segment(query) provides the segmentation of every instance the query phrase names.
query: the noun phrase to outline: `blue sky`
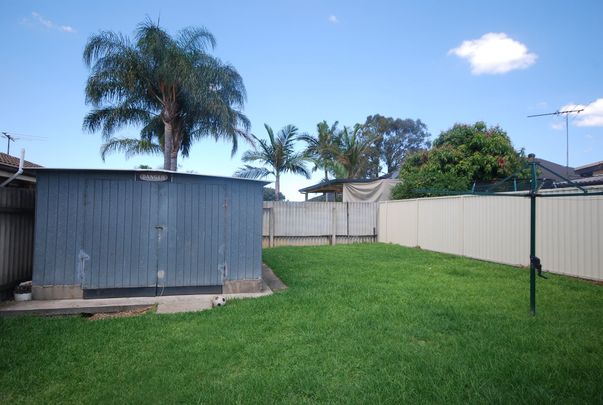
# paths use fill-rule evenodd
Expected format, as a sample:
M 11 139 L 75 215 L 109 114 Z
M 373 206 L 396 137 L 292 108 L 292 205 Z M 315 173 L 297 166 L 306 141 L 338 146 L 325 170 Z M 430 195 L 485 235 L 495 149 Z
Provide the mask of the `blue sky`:
M 141 163 L 159 167 L 163 159 L 149 156 L 127 160 L 121 155 L 112 155 L 103 163 L 99 156 L 100 135 L 81 132 L 82 119 L 89 109 L 84 102 L 84 87 L 88 72 L 82 61 L 82 51 L 89 36 L 103 29 L 131 35 L 137 24 L 147 17 L 158 18 L 170 33 L 187 26 L 206 26 L 218 39 L 214 55 L 234 65 L 244 79 L 249 98 L 244 111 L 251 120 L 254 134 L 264 136 L 264 122 L 276 129 L 291 123 L 310 133 L 321 120 L 352 125 L 373 114 L 423 120 L 434 137 L 457 122 L 470 123 L 480 120 L 506 129 L 515 146 L 562 164 L 566 161 L 564 119 L 557 117 L 525 118 L 531 114 L 551 112 L 567 106 L 586 106 L 585 112 L 570 119 L 570 165 L 577 166 L 603 159 L 603 46 L 602 1 L 457 2 L 345 1 L 171 1 L 113 1 L 93 2 L 71 1 L 3 1 L 0 5 L 0 23 L 2 95 L 0 99 L 0 131 L 47 138 L 43 140 L 18 139 L 11 152 L 25 147 L 27 159 L 49 167 L 132 168 Z M 242 150 L 231 159 L 229 145 L 206 140 L 194 145 L 189 159 L 181 159 L 182 169 L 206 174 L 231 175 L 239 167 Z M 302 199 L 297 190 L 320 180 L 319 172 L 310 180 L 294 176 L 284 176 L 282 189 L 289 200 Z M 121 135 L 136 135 L 135 129 L 122 131 Z M 0 138 L 0 151 L 6 151 L 5 140 Z

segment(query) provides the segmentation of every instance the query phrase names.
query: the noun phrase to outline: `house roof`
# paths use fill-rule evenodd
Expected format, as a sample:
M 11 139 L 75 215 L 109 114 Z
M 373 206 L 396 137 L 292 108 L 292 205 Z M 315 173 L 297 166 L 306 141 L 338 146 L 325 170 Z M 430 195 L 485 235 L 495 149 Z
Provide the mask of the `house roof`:
M 0 165 L 6 167 L 11 167 L 16 169 L 19 167 L 20 159 L 17 157 L 0 152 Z M 23 168 L 40 168 L 43 167 L 35 163 L 24 160 Z
M 544 159 L 536 158 L 535 161 L 541 164 L 545 168 L 551 170 L 559 175 L 556 175 L 552 173 L 547 171 L 543 171 L 540 175 L 540 179 L 549 179 L 555 181 L 566 181 L 562 176 L 571 179 L 579 177 L 574 168 L 561 165 Z
M 603 161 L 599 161 L 597 162 L 596 162 L 585 165 L 578 167 L 575 169 L 578 174 L 581 175 L 585 176 L 592 175 L 594 171 L 598 171 L 603 170 Z
M 584 177 L 580 177 L 576 179 L 571 179 L 572 183 L 566 182 L 565 181 L 561 182 L 555 183 L 555 186 L 563 188 L 566 187 L 573 187 L 573 183 L 582 186 L 603 185 L 603 175 L 598 175 L 596 176 Z
M 596 162 L 585 165 L 580 166 L 575 168 L 577 170 L 587 169 L 597 167 L 595 166 L 603 165 L 603 161 L 599 161 L 597 162 Z

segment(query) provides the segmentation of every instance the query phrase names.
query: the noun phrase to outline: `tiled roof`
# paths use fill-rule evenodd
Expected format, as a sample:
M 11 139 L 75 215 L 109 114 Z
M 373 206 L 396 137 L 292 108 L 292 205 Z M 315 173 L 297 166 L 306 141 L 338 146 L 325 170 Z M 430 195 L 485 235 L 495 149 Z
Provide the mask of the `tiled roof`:
M 19 157 L 16 157 L 3 153 L 0 152 L 0 165 L 5 166 L 7 166 L 17 168 L 19 167 L 19 161 L 20 161 Z M 24 163 L 23 167 L 26 168 L 39 168 L 43 166 L 25 160 Z

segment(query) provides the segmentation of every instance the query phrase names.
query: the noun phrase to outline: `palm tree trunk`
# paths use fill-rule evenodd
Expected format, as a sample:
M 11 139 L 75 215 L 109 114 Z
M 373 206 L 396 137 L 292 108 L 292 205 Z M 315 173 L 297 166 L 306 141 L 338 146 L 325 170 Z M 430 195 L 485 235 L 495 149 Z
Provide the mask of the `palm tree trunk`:
M 179 170 L 178 169 L 177 165 L 178 153 L 178 147 L 177 149 L 175 144 L 173 147 L 174 150 L 171 151 L 170 162 L 170 170 L 175 171 Z
M 173 141 L 173 127 L 171 122 L 164 121 L 164 170 L 172 170 L 172 163 Z
M 280 173 L 277 172 L 275 176 L 276 180 L 275 181 L 275 201 L 279 201 L 280 189 Z

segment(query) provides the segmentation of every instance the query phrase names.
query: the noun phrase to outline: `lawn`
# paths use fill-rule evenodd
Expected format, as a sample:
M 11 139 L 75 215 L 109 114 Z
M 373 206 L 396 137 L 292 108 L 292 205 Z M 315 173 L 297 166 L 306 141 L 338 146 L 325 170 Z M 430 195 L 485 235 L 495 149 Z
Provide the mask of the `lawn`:
M 149 314 L 137 317 L 93 321 L 80 317 L 0 319 L 0 403 L 234 403 L 304 403 L 323 402 L 346 403 L 603 403 L 603 286 L 551 274 L 548 280 L 537 279 L 537 317 L 529 316 L 529 278 L 526 270 L 391 245 L 376 244 L 328 247 L 275 248 L 264 250 L 264 260 L 290 286 L 287 291 L 259 299 L 231 302 L 225 307 L 198 313 L 167 315 Z

